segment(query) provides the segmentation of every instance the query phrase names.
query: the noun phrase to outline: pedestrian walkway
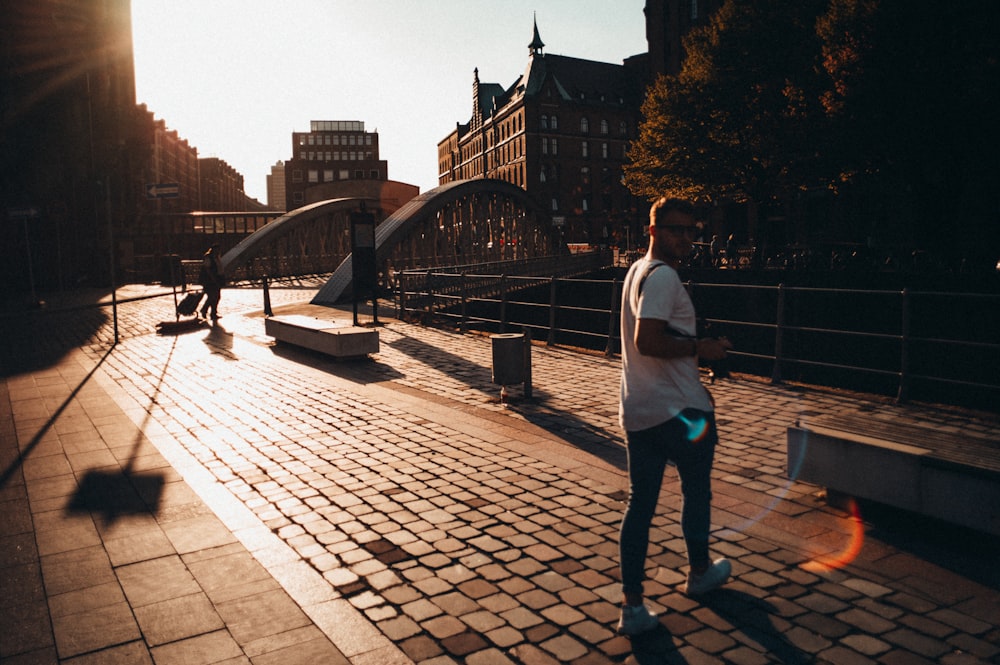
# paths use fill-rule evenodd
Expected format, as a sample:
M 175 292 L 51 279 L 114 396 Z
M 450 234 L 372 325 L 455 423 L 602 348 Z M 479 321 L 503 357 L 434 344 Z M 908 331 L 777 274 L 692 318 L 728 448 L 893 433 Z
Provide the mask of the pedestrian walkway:
M 0 401 L 0 567 L 3 571 L 1 662 L 26 663 L 490 663 L 1000 663 L 1000 543 L 981 534 L 866 504 L 858 515 L 827 505 L 819 488 L 784 477 L 785 428 L 812 414 L 858 411 L 961 430 L 1000 432 L 994 416 L 923 406 L 898 406 L 874 398 L 739 379 L 715 384 L 721 440 L 714 475 L 713 551 L 734 561 L 733 581 L 699 602 L 679 594 L 684 562 L 673 477 L 667 480 L 651 538 L 649 596 L 662 628 L 633 640 L 612 633 L 618 610 L 617 531 L 626 496 L 625 455 L 616 419 L 618 359 L 537 344 L 532 350 L 533 397 L 525 400 L 516 387 L 505 404 L 492 382 L 489 338 L 395 321 L 381 308 L 380 351 L 369 360 L 342 362 L 274 342 L 264 334 L 261 291 L 231 288 L 223 291 L 221 324 L 170 336 L 154 334 L 156 322 L 174 319 L 171 295 L 133 288 L 118 303 L 119 342 L 115 345 L 109 308 L 59 308 L 3 319 Z M 271 289 L 274 310 L 350 319 L 352 313 L 307 305 L 314 289 Z

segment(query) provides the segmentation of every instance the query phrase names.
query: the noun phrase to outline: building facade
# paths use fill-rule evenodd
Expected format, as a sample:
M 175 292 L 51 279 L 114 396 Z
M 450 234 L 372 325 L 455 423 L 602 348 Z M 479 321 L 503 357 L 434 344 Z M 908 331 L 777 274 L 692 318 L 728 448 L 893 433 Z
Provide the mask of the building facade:
M 723 4 L 723 0 L 647 0 L 644 10 L 646 21 L 646 35 L 648 47 L 648 67 L 652 75 L 664 74 L 675 75 L 679 73 L 685 57 L 682 41 L 684 36 L 693 28 L 707 24 L 711 17 Z
M 243 212 L 250 209 L 249 201 L 244 191 L 244 177 L 225 161 L 214 157 L 198 159 L 199 173 L 199 186 L 201 201 L 198 210 L 207 211 L 220 211 Z
M 0 292 L 25 293 L 28 289 L 69 288 L 83 283 L 108 284 L 112 250 L 120 233 L 139 213 L 142 192 L 141 173 L 149 148 L 143 137 L 143 119 L 136 106 L 130 0 L 85 0 L 70 3 L 63 0 L 0 0 L 0 120 L 1 124 L 0 159 Z
M 379 157 L 378 132 L 367 132 L 363 121 L 313 120 L 310 124 L 310 132 L 294 132 L 292 136 L 292 157 L 284 163 L 286 210 L 292 210 L 306 204 L 309 198 L 306 191 L 318 186 L 358 180 L 388 181 L 387 162 Z
M 144 198 L 141 203 L 145 214 L 187 212 L 201 209 L 200 178 L 200 166 L 197 148 L 192 145 L 177 132 L 168 128 L 164 120 L 158 119 L 143 104 L 138 107 L 144 118 L 144 139 L 150 146 L 149 156 L 142 171 L 144 184 L 174 184 L 178 186 L 176 196 L 167 198 Z
M 287 206 L 285 184 L 285 166 L 284 162 L 279 160 L 271 168 L 271 172 L 266 176 L 267 196 L 267 207 L 271 210 L 285 211 Z
M 499 178 L 523 188 L 551 215 L 568 243 L 636 245 L 641 239 L 648 202 L 633 197 L 622 182 L 630 142 L 637 137 L 645 89 L 655 75 L 679 73 L 683 59 L 682 38 L 693 28 L 707 22 L 723 0 L 647 0 L 645 9 L 648 52 L 630 56 L 619 65 L 544 53 L 544 46 L 535 23 L 526 70 L 510 87 L 480 81 L 477 69 L 473 75 L 471 117 L 438 143 L 439 184 L 470 178 Z
M 497 178 L 524 188 L 541 207 L 550 212 L 565 241 L 576 243 L 606 244 L 621 242 L 642 206 L 622 183 L 622 167 L 626 161 L 629 143 L 636 135 L 646 75 L 641 64 L 613 64 L 547 54 L 535 24 L 525 72 L 510 87 L 481 82 L 476 69 L 472 86 L 472 116 L 468 123 L 459 125 L 438 144 L 439 184 L 470 178 Z

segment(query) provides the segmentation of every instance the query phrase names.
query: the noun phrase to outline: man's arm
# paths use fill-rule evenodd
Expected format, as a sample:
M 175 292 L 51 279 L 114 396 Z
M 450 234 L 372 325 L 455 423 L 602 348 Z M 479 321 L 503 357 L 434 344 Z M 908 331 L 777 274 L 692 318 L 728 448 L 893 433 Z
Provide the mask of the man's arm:
M 720 360 L 725 358 L 727 350 L 733 347 L 726 338 L 683 338 L 670 334 L 667 322 L 659 319 L 641 318 L 637 320 L 635 332 L 635 344 L 640 354 L 668 359 L 697 356 L 709 360 Z

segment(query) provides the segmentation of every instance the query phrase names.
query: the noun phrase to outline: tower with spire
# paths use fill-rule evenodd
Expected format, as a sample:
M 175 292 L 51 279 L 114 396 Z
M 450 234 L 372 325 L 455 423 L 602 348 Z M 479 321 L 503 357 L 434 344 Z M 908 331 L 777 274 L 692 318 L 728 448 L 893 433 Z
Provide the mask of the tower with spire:
M 525 70 L 508 86 L 483 81 L 478 67 L 473 72 L 472 117 L 438 143 L 439 184 L 474 178 L 496 178 L 524 188 L 564 231 L 566 242 L 607 242 L 616 233 L 624 234 L 622 227 L 644 203 L 634 199 L 622 183 L 622 171 L 629 142 L 637 133 L 644 82 L 643 71 L 630 64 L 634 58 L 615 64 L 546 53 L 535 14 Z

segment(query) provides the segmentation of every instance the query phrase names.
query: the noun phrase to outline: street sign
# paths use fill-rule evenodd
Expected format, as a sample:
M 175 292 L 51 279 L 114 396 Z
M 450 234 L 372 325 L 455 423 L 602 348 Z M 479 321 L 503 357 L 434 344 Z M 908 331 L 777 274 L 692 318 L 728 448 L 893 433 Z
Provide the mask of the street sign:
M 171 198 L 177 198 L 179 195 L 179 183 L 146 183 L 145 188 L 146 198 L 150 199 Z

